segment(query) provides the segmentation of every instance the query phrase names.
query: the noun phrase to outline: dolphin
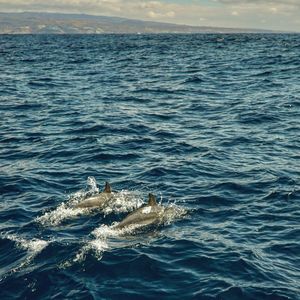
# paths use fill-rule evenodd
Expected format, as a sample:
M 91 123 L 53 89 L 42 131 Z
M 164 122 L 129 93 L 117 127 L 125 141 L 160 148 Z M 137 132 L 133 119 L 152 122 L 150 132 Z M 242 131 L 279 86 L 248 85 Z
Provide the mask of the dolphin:
M 148 203 L 137 209 L 124 218 L 122 221 L 113 227 L 115 229 L 139 228 L 146 227 L 152 225 L 159 225 L 163 224 L 166 220 L 169 212 L 175 212 L 174 208 L 170 207 L 166 207 L 158 204 L 154 195 L 150 193 L 149 196 Z
M 99 194 L 92 196 L 84 200 L 76 205 L 75 208 L 102 208 L 107 205 L 109 201 L 113 198 L 115 193 L 113 192 L 112 192 L 110 184 L 107 181 L 105 185 L 104 191 L 99 193 Z

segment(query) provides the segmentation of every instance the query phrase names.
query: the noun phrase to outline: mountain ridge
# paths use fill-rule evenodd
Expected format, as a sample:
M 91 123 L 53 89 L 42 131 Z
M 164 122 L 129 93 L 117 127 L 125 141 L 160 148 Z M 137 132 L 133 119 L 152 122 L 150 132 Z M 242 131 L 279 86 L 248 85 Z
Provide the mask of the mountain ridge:
M 269 33 L 276 32 L 271 30 L 244 28 L 228 28 L 205 26 L 196 26 L 150 21 L 131 19 L 120 17 L 100 16 L 84 14 L 51 13 L 43 12 L 31 12 L 9 13 L 0 13 L 0 34 L 94 34 L 117 33 Z

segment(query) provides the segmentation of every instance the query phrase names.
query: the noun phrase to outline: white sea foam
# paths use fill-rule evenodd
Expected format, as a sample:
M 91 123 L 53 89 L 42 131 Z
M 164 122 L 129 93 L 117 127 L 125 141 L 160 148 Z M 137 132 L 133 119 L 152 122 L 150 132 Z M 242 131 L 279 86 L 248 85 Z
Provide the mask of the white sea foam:
M 132 211 L 137 208 L 143 204 L 143 200 L 142 199 L 137 192 L 130 191 L 126 190 L 123 190 L 118 193 L 117 193 L 113 199 L 113 201 L 110 201 L 108 205 L 102 210 L 105 215 L 107 215 L 113 213 L 123 213 Z
M 106 239 L 110 237 L 118 236 L 119 232 L 119 231 L 115 229 L 113 225 L 110 226 L 102 224 L 102 225 L 91 232 L 91 235 L 98 239 Z
M 98 260 L 101 260 L 104 252 L 105 250 L 109 249 L 109 247 L 106 240 L 96 239 L 91 241 L 90 241 L 79 250 L 72 262 L 75 263 L 79 263 L 85 260 L 86 256 L 88 252 L 93 251 L 93 252 L 95 256 Z M 69 260 L 65 266 L 69 266 L 72 264 Z
M 45 226 L 56 226 L 65 220 L 75 218 L 81 215 L 88 214 L 95 210 L 100 209 L 103 214 L 106 215 L 113 213 L 119 214 L 122 213 L 130 212 L 138 208 L 144 203 L 140 193 L 124 190 L 114 194 L 112 200 L 108 202 L 105 207 L 97 208 L 75 208 L 75 206 L 83 200 L 100 192 L 97 186 L 96 181 L 93 177 L 89 177 L 87 181 L 88 190 L 82 190 L 70 195 L 68 200 L 64 203 L 62 203 L 55 209 L 37 218 L 36 221 Z M 115 237 L 118 237 L 134 235 L 136 230 L 139 230 L 144 224 L 133 224 L 130 226 L 120 229 L 116 229 L 117 221 L 109 226 L 103 224 L 91 232 L 92 239 L 85 241 L 82 247 L 75 256 L 74 258 L 67 261 L 60 265 L 62 268 L 67 267 L 75 263 L 81 262 L 85 260 L 86 256 L 89 252 L 93 253 L 97 259 L 101 259 L 104 252 L 110 249 L 124 245 L 124 241 L 120 243 Z M 161 224 L 169 224 L 186 214 L 186 210 L 174 204 L 169 203 L 162 212 L 162 220 Z M 146 214 L 151 212 L 151 207 L 145 207 L 142 212 Z
M 109 226 L 103 224 L 98 227 L 91 232 L 91 234 L 94 238 L 90 241 L 86 241 L 82 248 L 78 252 L 73 259 L 65 262 L 60 266 L 65 268 L 70 266 L 75 263 L 80 263 L 84 261 L 88 253 L 92 253 L 99 260 L 101 260 L 104 252 L 115 248 L 132 246 L 137 241 L 130 239 L 125 239 L 124 241 L 124 236 L 130 236 L 134 237 L 136 230 L 138 230 L 144 225 L 137 224 L 133 224 L 127 227 L 120 229 L 116 229 L 117 221 Z M 171 223 L 175 220 L 183 217 L 188 212 L 184 209 L 174 204 L 168 206 L 163 212 L 163 224 L 166 225 Z M 130 204 L 126 207 L 132 209 L 131 205 L 140 205 L 139 201 Z
M 95 193 L 99 193 L 99 188 L 97 187 L 97 183 L 95 178 L 92 176 L 91 176 L 87 178 L 87 185 L 90 192 Z
M 5 236 L 8 239 L 15 242 L 17 248 L 22 249 L 28 251 L 26 258 L 16 267 L 11 270 L 11 272 L 16 272 L 25 267 L 29 265 L 37 254 L 41 252 L 44 248 L 48 246 L 50 242 L 48 241 L 43 240 L 34 238 L 32 239 L 26 239 L 19 236 L 15 234 L 9 234 Z
M 86 209 L 67 207 L 69 206 L 65 203 L 61 203 L 55 210 L 48 212 L 41 216 L 36 218 L 36 222 L 37 222 L 44 226 L 56 226 L 58 225 L 65 220 L 75 218 L 86 213 Z
M 113 213 L 120 213 L 129 212 L 143 204 L 142 200 L 137 192 L 135 192 L 124 190 L 114 194 L 113 198 L 108 203 L 105 207 L 101 208 L 76 208 L 75 206 L 83 200 L 100 192 L 97 186 L 96 181 L 94 177 L 88 177 L 87 182 L 88 190 L 81 190 L 74 193 L 70 195 L 68 200 L 62 203 L 55 209 L 51 211 L 44 213 L 43 215 L 36 218 L 36 222 L 37 222 L 44 226 L 56 226 L 62 223 L 63 221 L 76 218 L 80 216 L 89 214 L 93 211 L 100 209 L 103 214 L 106 215 Z
M 57 226 L 65 220 L 69 219 L 73 219 L 79 216 L 87 213 L 87 209 L 73 207 L 80 202 L 88 193 L 92 193 L 93 191 L 97 191 L 97 187 L 94 186 L 94 179 L 90 176 L 87 181 L 88 185 L 90 188 L 88 191 L 80 190 L 72 194 L 70 194 L 67 201 L 62 203 L 55 209 L 51 211 L 44 213 L 43 215 L 36 218 L 35 221 L 39 223 L 44 226 Z
M 15 234 L 9 234 L 5 237 L 15 242 L 18 248 L 30 251 L 31 252 L 36 254 L 42 251 L 49 243 L 47 241 L 34 238 L 29 240 L 27 240 L 18 236 Z
M 74 258 L 65 262 L 60 266 L 63 268 L 70 267 L 71 265 L 75 263 L 79 263 L 83 262 L 86 258 L 86 256 L 89 252 L 93 252 L 94 256 L 99 260 L 101 260 L 103 255 L 104 251 L 108 250 L 109 248 L 107 241 L 107 237 L 109 234 L 109 230 L 110 232 L 109 226 L 103 225 L 102 225 L 106 230 L 101 237 L 88 241 L 86 241 L 82 248 L 78 251 Z
M 69 267 L 73 264 L 75 263 L 79 263 L 83 262 L 86 258 L 86 255 L 90 252 L 99 260 L 101 260 L 104 252 L 109 250 L 112 247 L 108 244 L 110 244 L 109 237 L 113 237 L 118 236 L 119 232 L 119 230 L 114 229 L 113 226 L 103 225 L 100 226 L 90 233 L 96 238 L 85 242 L 83 246 L 77 253 L 73 259 L 67 261 L 60 265 L 60 267 L 64 268 Z
M 187 215 L 187 210 L 184 208 L 177 205 L 173 203 L 174 204 L 169 204 L 169 205 L 165 207 L 163 214 L 163 223 L 164 225 L 168 225 L 172 223 L 176 220 L 177 220 L 181 219 Z

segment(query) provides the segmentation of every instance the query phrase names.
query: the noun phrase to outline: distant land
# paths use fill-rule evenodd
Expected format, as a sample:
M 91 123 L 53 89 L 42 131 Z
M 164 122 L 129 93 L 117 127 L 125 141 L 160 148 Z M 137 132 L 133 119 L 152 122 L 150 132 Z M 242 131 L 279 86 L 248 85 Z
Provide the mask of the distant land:
M 146 21 L 129 19 L 117 17 L 97 16 L 82 14 L 69 14 L 49 13 L 23 12 L 21 13 L 0 13 L 0 34 L 94 34 L 117 33 L 204 33 L 249 33 L 274 32 L 269 30 L 232 28 L 224 28 L 200 26 L 194 26 L 166 23 Z

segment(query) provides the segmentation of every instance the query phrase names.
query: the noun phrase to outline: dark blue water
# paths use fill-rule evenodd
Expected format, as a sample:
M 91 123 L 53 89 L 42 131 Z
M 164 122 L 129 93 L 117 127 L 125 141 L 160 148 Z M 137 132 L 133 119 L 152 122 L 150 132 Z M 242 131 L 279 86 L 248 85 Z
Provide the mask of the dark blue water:
M 0 299 L 273 299 L 300 299 L 300 35 L 239 35 L 111 35 L 89 36 L 0 36 L 0 221 Z M 174 205 L 186 212 L 161 227 L 126 236 L 113 235 L 111 227 L 146 200 L 149 192 L 154 193 L 163 205 Z M 105 211 L 82 212 L 72 208 L 72 204 L 102 188 L 106 180 L 121 194 L 118 204 Z

